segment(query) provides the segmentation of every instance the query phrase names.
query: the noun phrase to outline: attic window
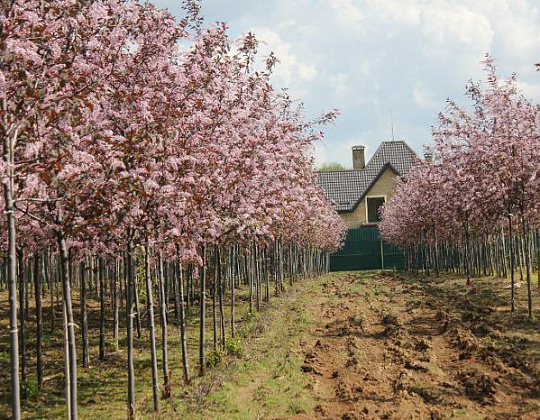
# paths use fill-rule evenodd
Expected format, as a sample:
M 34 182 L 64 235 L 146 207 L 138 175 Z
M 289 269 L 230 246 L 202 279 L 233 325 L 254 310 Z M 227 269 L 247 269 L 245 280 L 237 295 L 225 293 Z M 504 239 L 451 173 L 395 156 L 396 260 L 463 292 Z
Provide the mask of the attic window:
M 377 197 L 367 197 L 367 223 L 377 223 L 381 220 L 379 211 L 381 206 L 385 204 L 385 196 L 379 196 Z

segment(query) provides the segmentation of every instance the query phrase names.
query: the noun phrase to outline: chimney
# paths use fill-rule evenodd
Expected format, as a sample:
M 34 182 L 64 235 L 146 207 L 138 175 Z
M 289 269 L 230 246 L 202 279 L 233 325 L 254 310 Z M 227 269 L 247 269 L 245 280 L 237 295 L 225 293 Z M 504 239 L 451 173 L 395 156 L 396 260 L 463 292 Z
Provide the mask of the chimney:
M 365 157 L 364 153 L 365 147 L 360 145 L 356 146 L 352 146 L 353 161 L 353 169 L 356 170 L 364 169 L 365 167 Z
M 426 163 L 432 163 L 433 161 L 433 157 L 432 153 L 428 152 L 427 152 L 425 153 L 424 154 L 424 159 Z

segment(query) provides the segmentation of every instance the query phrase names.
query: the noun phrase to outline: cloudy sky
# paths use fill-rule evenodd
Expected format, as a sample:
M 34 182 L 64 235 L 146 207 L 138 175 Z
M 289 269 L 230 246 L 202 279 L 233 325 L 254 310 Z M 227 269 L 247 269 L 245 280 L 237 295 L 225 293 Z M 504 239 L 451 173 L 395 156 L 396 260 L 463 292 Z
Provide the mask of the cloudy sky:
M 316 163 L 338 162 L 347 167 L 352 165 L 350 148 L 354 145 L 366 145 L 368 158 L 381 141 L 391 139 L 391 112 L 393 116 L 395 139 L 405 139 L 419 154 L 423 153 L 422 145 L 430 143 L 431 126 L 435 124 L 438 113 L 443 110 L 447 96 L 465 104 L 464 89 L 468 79 L 481 80 L 483 76 L 481 61 L 486 53 L 493 55 L 498 63 L 499 73 L 504 76 L 517 72 L 523 94 L 536 102 L 540 102 L 540 74 L 535 71 L 533 64 L 540 61 L 540 1 L 535 0 L 202 0 L 202 10 L 207 22 L 226 21 L 232 37 L 237 37 L 250 31 L 255 33 L 262 44 L 259 50 L 264 55 L 273 50 L 280 61 L 274 79 L 274 85 L 289 88 L 292 97 L 304 103 L 309 117 L 313 117 L 326 110 L 338 108 L 341 113 L 335 127 L 327 128 L 325 141 L 316 147 Z M 182 16 L 180 0 L 153 0 L 158 7 L 167 7 L 175 16 Z

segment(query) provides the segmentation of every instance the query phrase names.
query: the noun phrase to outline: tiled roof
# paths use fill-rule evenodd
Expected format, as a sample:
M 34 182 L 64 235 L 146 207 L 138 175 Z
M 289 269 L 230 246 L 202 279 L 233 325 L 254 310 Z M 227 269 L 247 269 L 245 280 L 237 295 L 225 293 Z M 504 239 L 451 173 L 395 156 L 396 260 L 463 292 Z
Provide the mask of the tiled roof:
M 325 191 L 326 195 L 335 207 L 337 211 L 353 211 L 363 197 L 382 173 L 388 168 L 393 169 L 399 176 L 405 176 L 418 159 L 416 153 L 407 145 L 405 141 L 389 141 L 382 142 L 364 169 L 322 172 L 318 172 L 318 181 Z

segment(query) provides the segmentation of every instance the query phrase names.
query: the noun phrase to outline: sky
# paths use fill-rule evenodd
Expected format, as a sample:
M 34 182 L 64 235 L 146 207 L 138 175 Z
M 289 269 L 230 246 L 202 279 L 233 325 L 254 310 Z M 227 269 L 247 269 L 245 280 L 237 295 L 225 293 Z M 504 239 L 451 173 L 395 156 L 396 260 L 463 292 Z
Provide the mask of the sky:
M 218 21 L 228 23 L 230 36 L 236 38 L 252 31 L 260 41 L 259 52 L 263 57 L 272 50 L 280 61 L 273 77 L 273 86 L 288 88 L 291 97 L 304 105 L 308 118 L 314 118 L 327 110 L 340 109 L 336 125 L 325 129 L 325 140 L 315 146 L 315 164 L 337 162 L 346 167 L 352 167 L 352 145 L 365 145 L 368 159 L 382 140 L 392 140 L 392 121 L 395 140 L 404 140 L 422 157 L 423 145 L 431 143 L 431 130 L 448 97 L 464 105 L 470 104 L 464 93 L 468 80 L 481 81 L 484 77 L 482 61 L 487 52 L 495 58 L 500 76 L 505 77 L 516 72 L 523 95 L 537 103 L 540 103 L 540 74 L 533 65 L 540 61 L 540 0 L 202 0 L 202 13 L 207 24 Z M 180 0 L 152 0 L 159 8 L 167 8 L 177 17 L 183 16 Z

